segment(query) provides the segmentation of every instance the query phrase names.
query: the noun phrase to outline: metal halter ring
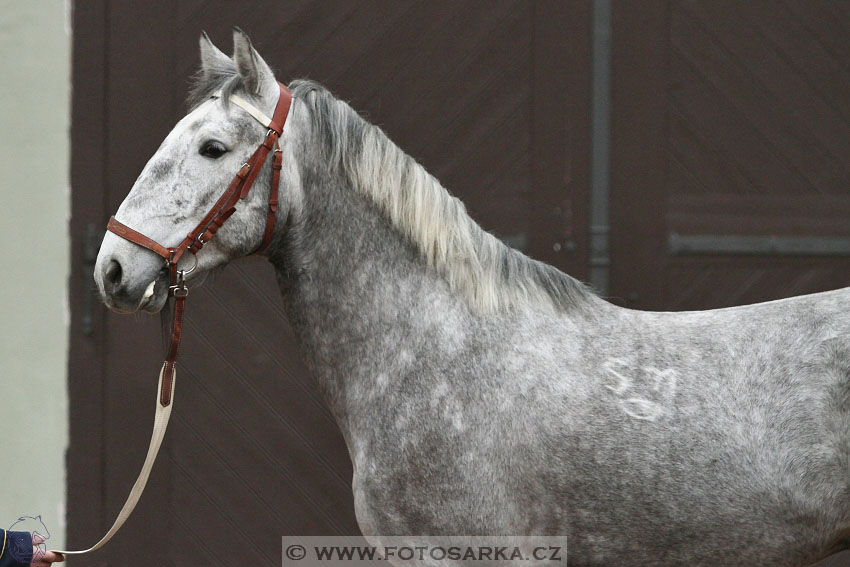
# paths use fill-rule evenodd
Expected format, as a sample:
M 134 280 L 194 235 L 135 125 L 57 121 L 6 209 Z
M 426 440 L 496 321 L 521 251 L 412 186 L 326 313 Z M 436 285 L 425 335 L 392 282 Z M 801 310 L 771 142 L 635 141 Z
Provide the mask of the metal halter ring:
M 193 259 L 193 266 L 188 270 L 176 270 L 176 283 L 168 288 L 173 292 L 180 291 L 184 293 L 184 297 L 188 290 L 185 285 L 185 276 L 193 272 L 197 268 L 198 264 L 197 256 L 193 253 L 192 255 Z
M 197 268 L 198 264 L 198 260 L 196 254 L 192 253 L 193 263 L 192 267 L 187 270 L 177 270 L 178 275 L 182 278 L 191 273 Z

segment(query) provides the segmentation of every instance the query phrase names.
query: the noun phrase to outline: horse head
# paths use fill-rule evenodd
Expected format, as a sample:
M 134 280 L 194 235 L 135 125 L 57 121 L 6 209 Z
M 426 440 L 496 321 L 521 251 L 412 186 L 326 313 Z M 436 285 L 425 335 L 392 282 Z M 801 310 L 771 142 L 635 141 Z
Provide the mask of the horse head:
M 258 116 L 272 116 L 283 92 L 269 67 L 253 47 L 247 35 L 237 28 L 234 32 L 234 53 L 232 59 L 216 48 L 204 33 L 200 40 L 201 68 L 197 84 L 190 97 L 190 112 L 174 127 L 148 162 L 115 215 L 117 221 L 138 231 L 165 248 L 177 247 L 194 230 L 266 138 L 269 131 Z M 180 257 L 179 268 L 188 272 L 197 261 L 197 266 L 187 277 L 195 277 L 234 259 L 254 252 L 264 243 L 267 223 L 280 228 L 290 213 L 296 191 L 289 179 L 295 174 L 287 151 L 291 144 L 291 128 L 287 125 L 287 134 L 279 140 L 284 164 L 279 186 L 278 204 L 269 214 L 273 159 L 266 159 L 258 166 L 253 188 L 236 205 L 225 226 L 193 257 L 192 250 Z M 107 232 L 98 255 L 94 275 L 99 291 L 107 306 L 117 312 L 158 311 L 166 304 L 170 276 L 161 256 L 111 232 Z

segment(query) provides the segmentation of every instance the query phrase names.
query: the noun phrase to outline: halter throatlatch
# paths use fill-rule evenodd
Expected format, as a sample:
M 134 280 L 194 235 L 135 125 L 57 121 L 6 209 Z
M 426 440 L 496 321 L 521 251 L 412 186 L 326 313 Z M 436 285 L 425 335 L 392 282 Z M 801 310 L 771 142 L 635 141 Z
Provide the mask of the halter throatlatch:
M 125 503 L 109 531 L 94 546 L 82 551 L 55 550 L 58 554 L 78 555 L 97 550 L 110 540 L 132 513 L 144 489 L 166 431 L 172 408 L 173 390 L 176 377 L 176 361 L 181 338 L 185 300 L 188 294 L 184 277 L 197 267 L 197 259 L 190 270 L 178 270 L 178 263 L 187 251 L 194 256 L 209 241 L 236 210 L 236 204 L 247 197 L 256 177 L 270 152 L 273 152 L 271 185 L 266 226 L 262 242 L 255 253 L 263 252 L 272 239 L 278 205 L 278 189 L 282 160 L 279 142 L 291 105 L 291 93 L 287 87 L 279 83 L 280 95 L 271 120 L 255 107 L 236 95 L 230 95 L 230 101 L 244 109 L 268 129 L 265 140 L 241 168 L 225 191 L 201 221 L 178 246 L 171 248 L 162 245 L 111 217 L 106 229 L 119 236 L 151 251 L 163 258 L 169 273 L 169 303 L 173 303 L 174 315 L 171 324 L 170 341 L 159 377 L 158 393 L 154 424 L 148 452 L 140 473 Z
M 265 139 L 252 155 L 242 166 L 228 187 L 204 217 L 179 245 L 172 248 L 163 246 L 152 239 L 123 224 L 112 216 L 106 229 L 121 237 L 154 252 L 163 258 L 169 273 L 169 294 L 175 302 L 170 344 L 163 367 L 163 376 L 160 394 L 160 404 L 167 405 L 171 402 L 171 389 L 182 327 L 184 304 L 188 291 L 183 277 L 195 268 L 184 271 L 178 269 L 178 263 L 187 252 L 194 256 L 216 233 L 236 210 L 236 204 L 248 196 L 255 180 L 269 154 L 273 152 L 271 186 L 269 195 L 266 225 L 262 241 L 255 253 L 263 252 L 272 239 L 279 204 L 278 199 L 279 183 L 282 158 L 279 141 L 291 107 L 291 93 L 287 87 L 278 83 L 280 95 L 271 119 L 255 107 L 237 95 L 230 95 L 229 101 L 242 108 L 268 129 Z

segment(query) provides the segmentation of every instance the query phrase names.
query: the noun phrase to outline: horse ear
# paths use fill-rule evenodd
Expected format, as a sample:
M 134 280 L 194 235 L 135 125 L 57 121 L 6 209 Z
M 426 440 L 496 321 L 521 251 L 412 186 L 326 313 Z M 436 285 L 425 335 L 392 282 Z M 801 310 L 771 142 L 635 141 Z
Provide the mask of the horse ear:
M 261 94 L 269 84 L 274 85 L 275 79 L 272 71 L 266 63 L 253 47 L 247 34 L 236 26 L 233 31 L 234 49 L 233 60 L 247 90 L 253 94 Z
M 205 79 L 209 78 L 211 72 L 215 69 L 219 69 L 223 66 L 227 67 L 232 64 L 230 58 L 215 46 L 210 39 L 206 32 L 202 32 L 199 41 L 201 65 L 201 73 Z

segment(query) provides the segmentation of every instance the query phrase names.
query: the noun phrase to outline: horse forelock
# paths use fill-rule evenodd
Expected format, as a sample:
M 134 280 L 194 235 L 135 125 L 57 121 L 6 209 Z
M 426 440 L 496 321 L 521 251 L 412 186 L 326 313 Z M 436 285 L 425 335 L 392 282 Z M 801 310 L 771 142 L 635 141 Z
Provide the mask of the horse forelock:
M 551 266 L 534 260 L 511 248 L 483 229 L 467 214 L 464 204 L 446 191 L 435 177 L 392 142 L 380 128 L 365 121 L 347 104 L 335 98 L 327 89 L 312 81 L 301 80 L 291 83 L 293 95 L 308 106 L 324 160 L 349 182 L 353 189 L 372 201 L 388 218 L 392 224 L 412 241 L 429 266 L 445 278 L 454 291 L 467 299 L 472 306 L 482 312 L 516 308 L 526 305 L 542 305 L 564 310 L 582 307 L 595 295 L 581 283 Z
M 247 95 L 243 79 L 239 74 L 234 62 L 229 60 L 215 60 L 211 61 L 193 77 L 186 103 L 190 111 L 209 99 L 219 91 L 223 92 L 220 98 L 222 104 L 228 105 L 230 95 L 240 91 Z

